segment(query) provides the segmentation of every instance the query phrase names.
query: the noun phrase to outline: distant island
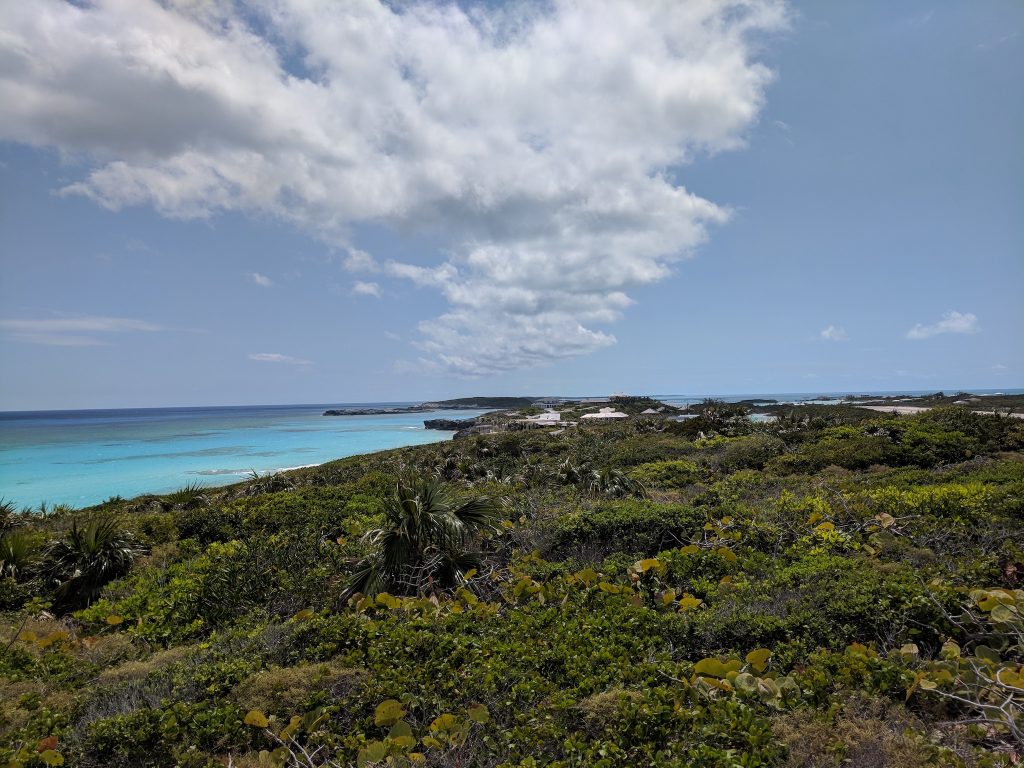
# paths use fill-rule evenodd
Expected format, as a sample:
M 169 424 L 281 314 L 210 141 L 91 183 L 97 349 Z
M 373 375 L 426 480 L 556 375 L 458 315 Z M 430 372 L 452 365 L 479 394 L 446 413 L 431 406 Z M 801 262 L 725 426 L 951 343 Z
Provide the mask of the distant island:
M 472 398 L 461 398 L 431 402 L 425 402 L 417 405 L 375 408 L 351 407 L 325 410 L 323 416 L 381 415 L 426 412 L 441 410 L 461 410 L 502 409 L 524 407 L 528 407 L 534 404 L 536 398 L 524 397 L 474 397 Z

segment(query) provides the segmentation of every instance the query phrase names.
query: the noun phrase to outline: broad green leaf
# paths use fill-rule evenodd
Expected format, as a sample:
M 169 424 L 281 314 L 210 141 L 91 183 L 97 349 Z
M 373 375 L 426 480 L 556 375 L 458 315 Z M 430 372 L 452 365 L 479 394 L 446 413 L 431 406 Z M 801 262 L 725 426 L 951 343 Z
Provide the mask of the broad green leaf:
M 678 602 L 681 611 L 688 611 L 698 607 L 702 604 L 702 600 L 699 599 L 688 593 L 681 597 Z
M 279 739 L 286 740 L 294 735 L 300 727 L 302 723 L 302 717 L 295 715 L 290 718 L 289 723 L 283 728 L 279 734 Z
M 713 658 L 707 658 L 697 662 L 694 666 L 694 672 L 699 675 L 704 675 L 719 678 L 724 678 L 728 673 L 728 668 L 717 659 Z
M 1016 621 L 1020 618 L 1015 610 L 1004 604 L 1000 604 L 993 607 L 989 615 L 991 621 L 995 623 L 1004 623 L 1008 624 Z
M 46 766 L 59 766 L 64 765 L 65 760 L 61 753 L 53 749 L 47 749 L 39 754 L 39 758 Z
M 914 643 L 907 643 L 902 646 L 900 650 L 900 655 L 905 662 L 909 662 L 918 658 L 919 654 L 919 647 Z
M 315 611 L 311 608 L 307 608 L 299 611 L 291 618 L 295 621 L 305 621 L 312 618 L 315 614 Z
M 387 749 L 385 744 L 380 741 L 373 741 L 368 743 L 360 749 L 357 755 L 357 767 L 362 768 L 370 764 L 379 762 L 385 759 L 387 755 Z
M 1011 668 L 1000 669 L 996 676 L 997 681 L 1009 687 L 1024 691 L 1024 676 L 1017 671 Z
M 690 544 L 683 547 L 679 550 L 681 554 L 686 555 L 692 555 L 700 553 L 700 548 L 694 544 Z
M 378 726 L 391 726 L 405 716 L 406 712 L 403 706 L 399 701 L 393 699 L 389 699 L 378 704 L 375 710 L 375 724 Z
M 268 727 L 269 721 L 262 711 L 254 709 L 249 711 L 245 716 L 244 721 L 245 724 L 253 727 L 262 728 Z
M 448 713 L 444 713 L 436 718 L 430 725 L 430 730 L 434 732 L 446 732 L 451 730 L 458 724 L 458 720 L 455 715 Z
M 771 650 L 763 648 L 758 648 L 746 654 L 745 660 L 754 667 L 754 669 L 761 673 L 766 667 L 769 660 L 772 654 Z
M 122 624 L 125 620 L 120 615 L 112 614 L 107 616 L 105 620 L 108 625 L 115 626 Z
M 398 720 L 391 728 L 387 737 L 392 740 L 398 739 L 402 737 L 411 737 L 413 734 L 411 726 L 405 720 Z
M 729 562 L 734 562 L 737 560 L 737 556 L 732 551 L 732 550 L 726 547 L 720 547 L 716 550 L 716 554 L 717 554 L 724 559 Z
M 733 680 L 735 687 L 743 691 L 752 692 L 757 689 L 757 678 L 749 673 L 745 672 L 737 675 Z
M 1000 655 L 996 650 L 984 645 L 980 645 L 975 648 L 975 655 L 977 658 L 992 664 L 998 664 L 1002 661 Z
M 470 720 L 479 723 L 486 723 L 490 717 L 489 711 L 486 705 L 480 704 L 469 707 L 466 711 L 466 713 Z

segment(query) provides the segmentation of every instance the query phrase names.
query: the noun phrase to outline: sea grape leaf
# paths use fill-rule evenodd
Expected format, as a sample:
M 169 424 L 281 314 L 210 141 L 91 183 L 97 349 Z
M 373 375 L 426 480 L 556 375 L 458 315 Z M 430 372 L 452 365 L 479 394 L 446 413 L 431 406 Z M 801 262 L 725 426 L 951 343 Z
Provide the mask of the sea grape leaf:
M 399 701 L 392 699 L 387 699 L 378 704 L 375 710 L 375 724 L 378 726 L 392 726 L 407 713 L 403 706 Z

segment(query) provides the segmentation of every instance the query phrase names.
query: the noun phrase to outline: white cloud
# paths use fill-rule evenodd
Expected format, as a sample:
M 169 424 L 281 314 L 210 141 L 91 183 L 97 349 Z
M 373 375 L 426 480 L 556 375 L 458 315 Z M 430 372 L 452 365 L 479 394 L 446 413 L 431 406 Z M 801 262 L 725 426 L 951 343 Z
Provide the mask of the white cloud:
M 378 298 L 381 296 L 380 287 L 377 283 L 373 282 L 356 281 L 352 288 L 352 293 L 358 295 L 363 295 L 372 296 Z
M 312 366 L 312 361 L 276 353 L 267 353 L 255 353 L 248 355 L 249 359 L 256 361 L 284 364 L 298 366 Z
M 343 262 L 344 268 L 351 272 L 374 272 L 379 271 L 379 266 L 375 259 L 369 254 L 362 250 L 355 248 L 350 248 Z
M 844 328 L 830 325 L 819 333 L 819 340 L 838 342 L 848 340 L 848 335 Z
M 975 334 L 981 330 L 977 317 L 972 313 L 962 313 L 955 311 L 951 311 L 944 314 L 941 320 L 930 325 L 917 324 L 906 333 L 906 338 L 913 340 L 923 340 L 936 335 L 948 333 L 967 334 Z
M 0 330 L 10 339 L 18 342 L 54 346 L 106 346 L 108 342 L 88 334 L 96 334 L 134 332 L 156 332 L 168 329 L 153 323 L 136 319 L 98 316 L 68 316 L 42 319 L 0 319 Z
M 109 208 L 149 204 L 168 217 L 208 217 L 227 210 L 278 217 L 350 249 L 350 226 L 363 220 L 442 241 L 443 263 L 389 264 L 386 272 L 443 292 L 450 310 L 422 324 L 421 350 L 450 370 L 469 375 L 498 372 L 586 353 L 615 342 L 605 330 L 630 302 L 627 291 L 672 275 L 672 265 L 704 240 L 707 226 L 727 221 L 729 211 L 686 190 L 678 169 L 701 154 L 739 148 L 760 111 L 771 72 L 755 58 L 763 33 L 784 29 L 787 15 L 782 0 L 640 0 L 605 4 L 557 0 L 462 8 L 454 4 L 256 0 L 244 16 L 226 2 L 196 4 L 185 0 L 96 0 L 85 7 L 57 0 L 12 4 L 0 18 L 0 139 L 56 147 L 71 156 L 92 158 L 98 164 L 62 193 L 84 195 Z M 375 257 L 352 249 L 343 264 L 352 271 L 381 270 Z
M 275 284 L 272 279 L 266 276 L 256 272 L 251 272 L 247 274 L 248 279 L 257 285 L 267 288 L 271 287 Z

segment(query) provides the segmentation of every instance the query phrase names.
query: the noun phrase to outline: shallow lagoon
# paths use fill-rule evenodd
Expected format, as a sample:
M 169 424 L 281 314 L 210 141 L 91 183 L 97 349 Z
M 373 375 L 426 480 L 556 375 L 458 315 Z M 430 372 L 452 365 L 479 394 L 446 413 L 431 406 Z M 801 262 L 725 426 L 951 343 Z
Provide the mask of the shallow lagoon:
M 126 498 L 145 493 L 167 493 L 193 482 L 213 486 L 236 482 L 255 471 L 260 473 L 317 464 L 350 455 L 450 439 L 451 432 L 424 429 L 423 418 L 470 418 L 484 411 L 444 411 L 366 416 L 324 417 L 324 410 L 338 405 L 303 405 L 295 406 L 269 406 L 0 413 L 0 496 L 21 506 L 62 503 L 77 506 L 93 505 L 115 494 Z

